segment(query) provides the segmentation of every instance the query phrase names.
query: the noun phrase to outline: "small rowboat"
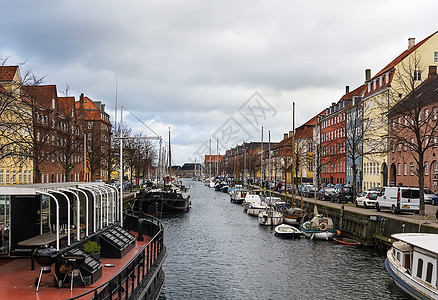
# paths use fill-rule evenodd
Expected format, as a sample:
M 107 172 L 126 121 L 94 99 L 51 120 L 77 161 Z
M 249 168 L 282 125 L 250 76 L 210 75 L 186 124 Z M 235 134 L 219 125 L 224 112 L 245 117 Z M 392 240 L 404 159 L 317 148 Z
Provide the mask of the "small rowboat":
M 337 244 L 350 246 L 354 246 L 356 247 L 361 246 L 361 243 L 355 240 L 343 237 L 335 237 L 337 238 L 333 238 L 334 243 Z
M 298 238 L 302 236 L 303 235 L 302 231 L 297 228 L 294 227 L 286 224 L 282 224 L 275 227 L 274 232 L 275 230 L 275 235 L 284 238 Z

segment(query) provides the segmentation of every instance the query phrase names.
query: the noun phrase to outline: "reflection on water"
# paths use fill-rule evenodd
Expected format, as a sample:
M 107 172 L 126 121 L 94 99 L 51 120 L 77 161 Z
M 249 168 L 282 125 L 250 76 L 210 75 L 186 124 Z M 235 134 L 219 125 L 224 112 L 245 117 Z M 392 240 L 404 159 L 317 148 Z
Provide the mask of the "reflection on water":
M 166 283 L 160 299 L 342 299 L 409 299 L 392 281 L 384 267 L 384 253 L 371 249 L 351 247 L 336 245 L 332 242 L 306 239 L 292 240 L 284 240 L 274 236 L 272 228 L 258 225 L 257 218 L 247 216 L 240 205 L 230 203 L 228 195 L 206 187 L 203 183 L 185 180 L 184 184 L 192 186 L 191 191 L 192 210 L 187 214 L 163 218 L 165 229 L 165 243 L 168 248 L 168 256 L 165 262 Z

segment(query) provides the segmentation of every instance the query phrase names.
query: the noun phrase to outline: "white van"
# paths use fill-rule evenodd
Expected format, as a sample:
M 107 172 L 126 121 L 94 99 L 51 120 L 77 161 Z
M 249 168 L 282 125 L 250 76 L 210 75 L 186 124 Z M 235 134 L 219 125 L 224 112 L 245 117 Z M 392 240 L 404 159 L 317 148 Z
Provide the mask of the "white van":
M 377 198 L 376 205 L 377 212 L 383 209 L 390 209 L 392 213 L 407 212 L 412 212 L 419 213 L 420 205 L 420 193 L 419 188 L 398 186 L 399 187 L 384 187 L 380 192 Z

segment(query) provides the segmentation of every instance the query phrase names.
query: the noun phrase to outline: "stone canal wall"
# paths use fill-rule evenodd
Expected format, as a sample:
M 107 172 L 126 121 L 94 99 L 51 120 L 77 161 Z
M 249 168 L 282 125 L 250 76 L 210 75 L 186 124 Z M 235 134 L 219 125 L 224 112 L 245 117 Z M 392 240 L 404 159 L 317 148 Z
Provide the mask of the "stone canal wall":
M 314 206 L 317 204 L 318 212 L 331 217 L 336 227 L 340 229 L 343 235 L 349 237 L 360 240 L 363 245 L 374 247 L 384 250 L 388 248 L 392 243 L 391 235 L 395 233 L 406 232 L 438 233 L 438 222 L 434 216 L 421 216 L 414 214 L 393 214 L 389 212 L 378 212 L 374 209 L 367 209 L 350 206 L 353 204 L 340 204 L 308 199 L 303 199 L 303 206 L 307 211 L 313 212 Z M 301 200 L 296 199 L 296 204 L 301 205 Z
M 388 211 L 377 212 L 376 209 L 371 208 L 367 209 L 358 207 L 351 203 L 334 203 L 297 196 L 295 196 L 295 206 L 300 207 L 302 202 L 303 208 L 310 213 L 313 213 L 316 204 L 319 213 L 331 217 L 336 227 L 341 230 L 343 236 L 353 238 L 360 241 L 363 245 L 384 250 L 389 248 L 393 241 L 390 236 L 395 233 L 410 232 L 438 233 L 438 221 L 435 216 L 437 208 L 430 205 L 426 205 L 426 216 L 422 216 L 411 213 L 393 214 Z M 272 192 L 272 195 L 278 196 L 285 200 L 285 195 Z M 293 199 L 289 196 L 286 201 L 290 203 Z

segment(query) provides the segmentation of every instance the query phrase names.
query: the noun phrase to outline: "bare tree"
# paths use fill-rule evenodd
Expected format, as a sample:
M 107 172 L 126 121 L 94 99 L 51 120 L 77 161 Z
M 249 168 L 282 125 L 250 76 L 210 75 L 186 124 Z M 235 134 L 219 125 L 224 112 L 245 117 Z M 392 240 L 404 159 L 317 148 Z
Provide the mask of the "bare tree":
M 424 159 L 426 154 L 432 147 L 436 147 L 438 130 L 438 122 L 428 110 L 428 106 L 436 99 L 437 93 L 436 66 L 431 68 L 430 76 L 420 86 L 421 76 L 426 69 L 421 63 L 421 57 L 413 55 L 403 62 L 395 72 L 393 81 L 397 82 L 389 93 L 390 97 L 389 105 L 387 113 L 388 117 L 390 130 L 387 137 L 391 146 L 388 150 L 398 147 L 402 147 L 407 150 L 416 163 L 417 167 L 414 174 L 418 177 L 418 183 L 420 191 L 420 214 L 425 214 L 424 193 L 424 182 L 425 168 Z

